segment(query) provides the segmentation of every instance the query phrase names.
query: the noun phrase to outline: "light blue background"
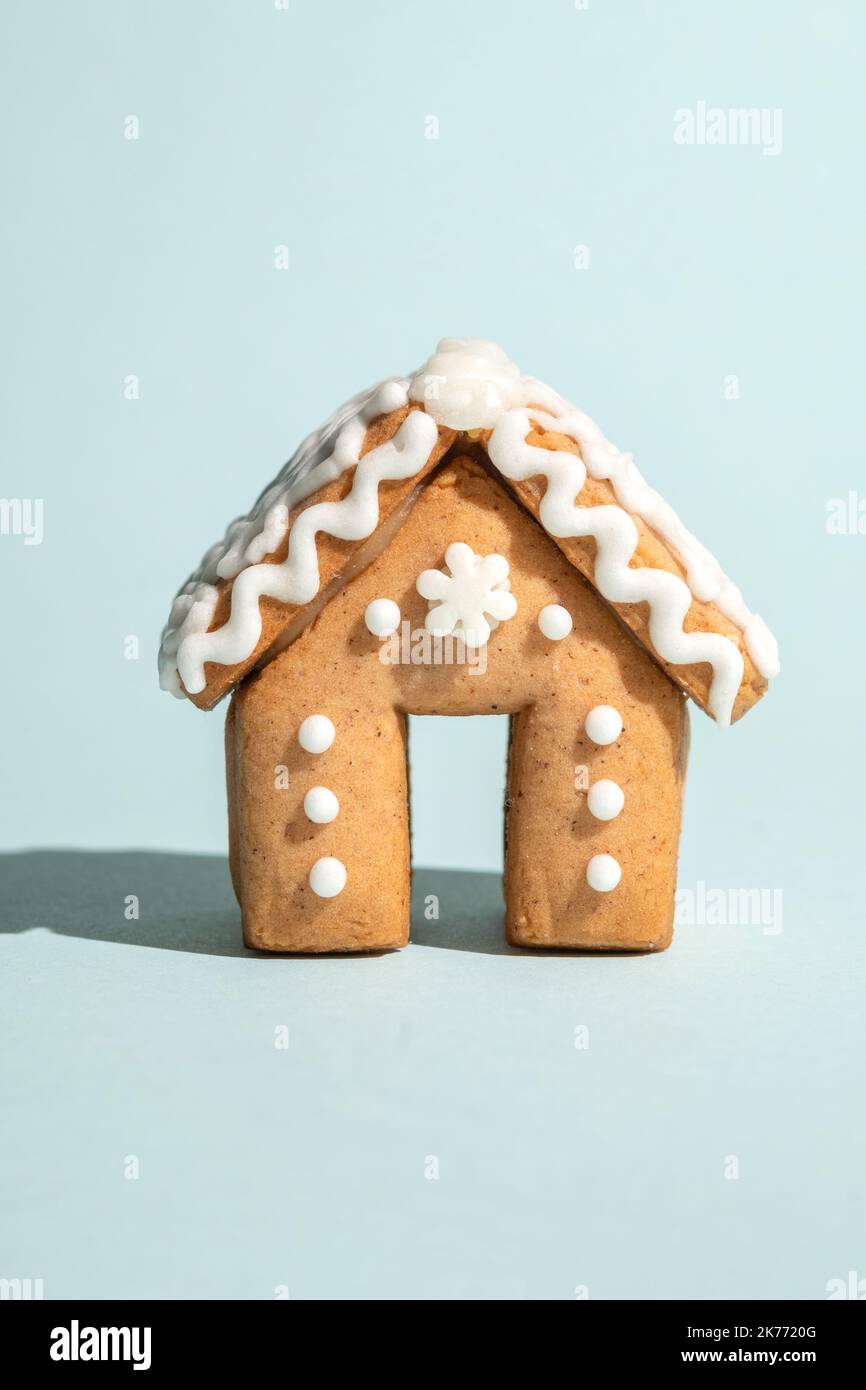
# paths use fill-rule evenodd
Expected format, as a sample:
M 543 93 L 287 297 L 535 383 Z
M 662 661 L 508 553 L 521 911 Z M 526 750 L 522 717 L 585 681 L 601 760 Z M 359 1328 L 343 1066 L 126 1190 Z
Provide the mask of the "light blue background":
M 780 636 L 785 677 L 743 725 L 723 735 L 697 716 L 685 846 L 706 861 L 735 834 L 775 881 L 809 850 L 845 855 L 859 842 L 853 809 L 862 785 L 863 642 L 855 625 L 866 538 L 825 535 L 825 502 L 862 482 L 861 264 L 864 224 L 859 142 L 863 107 L 854 30 L 863 31 L 858 5 L 653 4 L 481 3 L 254 4 L 118 3 L 7 7 L 4 243 L 3 494 L 45 498 L 45 544 L 0 537 L 5 617 L 4 844 L 134 845 L 217 850 L 225 845 L 220 712 L 208 718 L 155 692 L 157 638 L 175 589 L 230 518 L 246 508 L 303 434 L 359 386 L 422 361 L 442 333 L 486 334 L 595 415 L 721 559 Z M 496 817 L 471 817 L 469 791 L 497 777 L 505 731 L 498 724 L 416 729 L 416 850 L 419 860 L 485 868 L 499 862 Z M 674 145 L 673 111 L 697 103 L 783 107 L 783 152 Z M 274 245 L 290 246 L 290 271 L 273 269 Z M 141 661 L 123 659 L 126 634 L 141 638 Z M 141 400 L 124 400 L 126 374 L 140 376 Z M 740 377 L 740 400 L 724 399 L 725 375 Z M 589 270 L 572 268 L 576 244 L 589 246 Z M 140 117 L 140 140 L 124 140 L 126 115 Z M 440 139 L 424 139 L 427 115 L 439 117 Z
M 696 712 L 680 882 L 783 889 L 786 932 L 764 941 L 783 955 L 808 1027 L 810 983 L 827 1011 L 846 967 L 815 971 L 814 933 L 854 941 L 861 925 L 864 656 L 862 605 L 866 536 L 826 534 L 827 501 L 864 486 L 862 431 L 863 7 L 851 3 L 611 3 L 562 0 L 327 3 L 143 3 L 6 4 L 3 25 L 2 416 L 2 495 L 45 499 L 45 543 L 0 536 L 4 661 L 0 844 L 223 851 L 225 839 L 221 712 L 206 716 L 156 691 L 157 639 L 175 589 L 230 518 L 247 507 L 304 433 L 359 387 L 422 361 L 442 334 L 486 335 L 594 415 L 723 562 L 780 638 L 784 673 L 766 700 L 732 731 L 719 731 Z M 425 721 L 412 730 L 416 862 L 491 870 L 500 864 L 503 721 Z M 783 108 L 783 150 L 676 146 L 673 111 L 697 104 Z M 862 1052 L 863 1032 L 852 1012 L 844 1048 Z M 681 970 L 667 980 L 680 1008 L 688 985 Z M 141 660 L 124 660 L 125 635 L 140 637 Z M 140 377 L 141 400 L 123 399 L 127 374 Z M 274 269 L 275 245 L 289 245 L 290 270 Z M 574 269 L 574 246 L 589 247 L 589 269 Z M 140 139 L 123 139 L 127 116 L 140 118 Z M 725 400 L 724 379 L 739 377 L 740 399 Z M 866 1264 L 861 1230 L 847 1258 Z M 720 1026 L 737 1001 L 716 999 Z M 424 138 L 428 116 L 439 119 L 439 139 Z M 79 980 L 85 1003 L 100 971 Z M 761 1045 L 751 1033 L 731 1046 Z

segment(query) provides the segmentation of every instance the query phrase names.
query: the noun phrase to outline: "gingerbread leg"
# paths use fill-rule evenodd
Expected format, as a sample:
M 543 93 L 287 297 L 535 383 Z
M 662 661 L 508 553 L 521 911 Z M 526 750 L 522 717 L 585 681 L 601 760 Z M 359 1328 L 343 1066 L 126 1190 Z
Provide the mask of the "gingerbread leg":
M 387 950 L 404 946 L 409 936 L 409 856 L 405 717 L 392 709 L 367 710 L 347 691 L 304 689 L 302 698 L 285 686 L 274 704 L 263 680 L 253 678 L 236 692 L 228 732 L 230 776 L 232 860 L 247 945 L 260 950 L 308 953 Z
M 662 708 L 624 700 L 620 691 L 622 733 L 610 742 L 599 745 L 585 730 L 589 710 L 581 708 L 578 694 L 568 711 L 538 706 L 526 710 L 513 719 L 509 764 L 506 881 L 506 928 L 509 941 L 520 946 L 604 950 L 660 950 L 671 941 L 687 726 L 684 701 L 676 697 Z M 656 767 L 647 768 L 646 748 L 654 749 Z

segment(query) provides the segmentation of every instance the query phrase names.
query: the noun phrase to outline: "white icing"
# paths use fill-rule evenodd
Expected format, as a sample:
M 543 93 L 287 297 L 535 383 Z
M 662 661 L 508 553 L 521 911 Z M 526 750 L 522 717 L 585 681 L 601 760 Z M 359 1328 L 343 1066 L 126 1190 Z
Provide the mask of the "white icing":
M 558 537 L 592 536 L 597 543 L 594 571 L 594 584 L 608 601 L 624 603 L 649 603 L 649 637 L 658 654 L 673 664 L 712 663 L 714 673 L 708 704 L 719 723 L 729 724 L 732 707 L 743 676 L 743 658 L 737 646 L 729 639 L 715 633 L 685 632 L 682 624 L 694 597 L 685 582 L 673 573 L 646 567 L 632 569 L 628 564 L 638 545 L 638 529 L 631 515 L 619 505 L 579 507 L 573 501 L 582 489 L 588 471 L 583 459 L 565 451 L 551 451 L 528 444 L 525 439 L 531 427 L 530 412 L 518 408 L 501 417 L 487 445 L 491 459 L 503 475 L 517 482 L 542 474 L 548 482 L 539 509 L 540 520 L 551 535 Z M 566 432 L 563 421 L 538 411 L 532 414 L 541 424 Z
M 310 789 L 305 795 L 303 805 L 306 816 L 313 824 L 329 824 L 337 817 L 340 808 L 338 798 L 329 788 L 317 786 Z
M 179 647 L 189 636 L 206 632 L 212 621 L 218 598 L 218 591 L 215 586 L 204 581 L 190 581 L 174 600 L 168 622 L 163 632 L 158 661 L 161 688 L 183 699 L 184 693 L 177 668 Z
M 247 515 L 230 523 L 223 539 L 208 550 L 199 566 L 176 597 L 162 637 L 159 661 L 161 687 L 180 697 L 204 689 L 203 666 L 205 659 L 224 664 L 248 657 L 254 648 L 260 632 L 249 613 L 249 602 L 256 585 L 252 585 L 242 618 L 234 623 L 235 648 L 245 646 L 242 657 L 226 657 L 221 644 L 211 642 L 207 630 L 213 618 L 219 579 L 230 579 L 260 562 L 284 542 L 291 509 L 357 464 L 369 424 L 379 416 L 405 405 L 408 400 L 406 380 L 389 380 L 354 396 L 303 442 Z M 314 557 L 311 574 L 308 563 L 307 587 L 318 581 L 318 567 Z M 232 592 L 232 614 L 235 618 L 235 596 Z
M 605 746 L 617 741 L 622 731 L 623 725 L 622 717 L 616 709 L 608 705 L 598 705 L 591 709 L 585 718 L 585 729 L 588 736 L 596 745 Z
M 313 754 L 320 754 L 326 751 L 334 742 L 336 731 L 333 723 L 328 716 L 320 714 L 314 714 L 305 718 L 298 730 L 298 742 L 302 749 Z
M 434 421 L 421 411 L 412 411 L 393 438 L 369 453 L 356 465 L 351 492 L 341 501 L 316 503 L 299 514 L 290 532 L 287 558 L 280 564 L 258 564 L 242 570 L 233 583 L 230 619 L 215 631 L 187 636 L 178 650 L 178 670 L 186 690 L 193 695 L 205 689 L 204 663 L 210 661 L 230 666 L 247 658 L 255 648 L 261 634 L 260 598 L 267 595 L 285 604 L 302 605 L 310 601 L 320 588 L 316 536 L 320 530 L 340 539 L 358 541 L 371 535 L 379 521 L 378 486 L 385 479 L 404 479 L 415 475 L 427 460 L 438 437 Z
M 409 390 L 411 399 L 421 402 L 428 413 L 440 424 L 459 430 L 492 428 L 505 410 L 524 401 L 520 371 L 496 344 L 480 339 L 447 338 L 440 341 L 436 352 L 412 379 Z
M 425 622 L 426 629 L 435 635 L 445 636 L 454 633 L 463 638 L 467 648 L 476 649 L 484 646 L 498 623 L 512 618 L 517 610 L 517 601 L 509 591 L 509 563 L 502 555 L 478 556 L 466 543 L 454 542 L 447 547 L 444 562 L 449 572 L 431 569 L 423 571 L 416 583 L 418 593 L 431 603 Z
M 318 896 L 326 899 L 335 897 L 343 891 L 347 881 L 347 873 L 345 865 L 339 859 L 329 856 L 318 859 L 311 868 L 308 881 L 311 888 Z
M 563 606 L 554 604 L 543 607 L 538 615 L 538 625 L 543 635 L 550 640 L 555 641 L 561 640 L 568 636 L 573 628 L 573 620 L 569 612 Z
M 401 612 L 399 607 L 392 599 L 380 598 L 371 602 L 366 608 L 364 618 L 366 627 L 372 635 L 382 638 L 391 636 L 399 627 L 401 619 Z
M 591 477 L 610 481 L 621 506 L 641 517 L 650 528 L 667 541 L 686 568 L 689 592 L 698 600 L 713 602 L 742 632 L 747 650 L 758 671 L 768 679 L 779 673 L 778 646 L 761 617 L 750 613 L 740 591 L 725 574 L 715 557 L 688 531 L 670 505 L 643 479 L 630 454 L 622 454 L 605 439 L 597 425 L 575 407 L 567 407 L 564 421 L 560 418 L 558 428 L 567 427 L 566 431 L 579 445 Z
M 375 418 L 407 404 L 406 382 L 390 380 L 359 394 L 344 405 L 322 426 L 305 439 L 274 481 L 260 496 L 249 514 L 230 524 L 222 543 L 212 548 L 202 563 L 203 578 L 232 578 L 249 565 L 258 563 L 281 544 L 285 536 L 290 510 L 325 485 L 335 480 L 358 462 L 367 428 Z
M 602 821 L 609 821 L 616 818 L 622 811 L 624 804 L 624 793 L 621 787 L 614 781 L 610 779 L 601 779 L 591 785 L 588 794 L 587 801 L 588 809 L 593 817 Z
M 200 693 L 205 687 L 204 662 L 232 665 L 250 658 L 261 636 L 260 599 L 267 595 L 291 605 L 306 605 L 320 588 L 315 536 L 321 531 L 348 540 L 366 539 L 378 524 L 378 485 L 383 479 L 411 477 L 425 465 L 435 442 L 437 422 L 461 430 L 492 430 L 487 448 L 492 462 L 511 482 L 542 476 L 547 481 L 539 512 L 542 524 L 553 537 L 592 537 L 596 543 L 594 577 L 597 588 L 610 603 L 648 604 L 650 641 L 660 657 L 673 666 L 709 663 L 714 671 L 707 704 L 720 724 L 728 723 L 743 674 L 743 660 L 736 643 L 714 632 L 684 632 L 683 622 L 693 600 L 713 601 L 741 632 L 746 649 L 759 672 L 768 679 L 779 671 L 778 646 L 762 619 L 749 611 L 740 592 L 712 556 L 683 525 L 671 507 L 645 481 L 629 455 L 616 450 L 593 421 L 541 382 L 522 375 L 501 349 L 481 339 L 443 339 L 431 359 L 409 379 L 389 380 L 352 399 L 304 443 L 248 514 L 233 523 L 177 596 L 163 635 L 159 661 L 161 685 L 178 695 Z M 639 539 L 634 515 L 661 537 L 681 560 L 687 578 L 646 566 L 629 567 Z M 262 561 L 285 543 L 291 509 L 327 483 L 355 468 L 352 492 L 341 502 L 315 505 L 300 514 L 292 525 L 286 561 L 265 566 Z M 405 405 L 410 398 L 425 407 L 410 414 L 392 441 L 358 460 L 368 426 L 377 416 Z M 617 502 L 591 508 L 574 505 L 587 477 L 609 482 Z M 534 424 L 574 440 L 581 453 L 540 449 L 526 442 Z M 234 578 L 229 621 L 210 633 L 218 594 L 217 582 Z
M 622 871 L 619 862 L 612 856 L 608 854 L 599 854 L 592 857 L 587 864 L 586 873 L 586 879 L 589 887 L 598 892 L 609 892 L 616 888 L 620 881 Z

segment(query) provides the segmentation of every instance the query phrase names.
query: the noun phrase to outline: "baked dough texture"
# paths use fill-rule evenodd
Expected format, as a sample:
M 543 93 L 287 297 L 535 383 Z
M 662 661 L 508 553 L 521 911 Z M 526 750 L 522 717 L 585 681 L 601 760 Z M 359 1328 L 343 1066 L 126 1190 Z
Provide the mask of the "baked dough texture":
M 509 941 L 521 946 L 652 951 L 671 940 L 677 849 L 688 734 L 686 702 L 552 541 L 475 457 L 457 456 L 434 473 L 386 550 L 337 592 L 295 642 L 237 688 L 226 725 L 232 868 L 248 946 L 270 951 L 317 952 L 390 949 L 407 944 L 409 921 L 410 848 L 407 804 L 406 715 L 501 715 L 512 720 L 506 815 L 506 929 Z M 382 661 L 383 643 L 369 632 L 363 618 L 368 604 L 383 595 L 394 599 L 413 630 L 423 629 L 427 605 L 414 588 L 421 565 L 436 566 L 456 538 L 480 554 L 507 554 L 518 613 L 491 632 L 483 673 L 464 665 Z M 624 791 L 625 807 L 613 821 L 598 821 L 587 810 L 587 788 L 601 778 L 614 780 Z M 308 886 L 311 867 L 321 857 L 337 858 L 347 867 L 346 887 L 334 898 L 321 898 Z M 613 705 L 622 716 L 622 733 L 613 745 L 597 746 L 584 732 L 585 717 L 597 705 Z M 298 727 L 313 712 L 327 715 L 336 730 L 333 744 L 321 754 L 307 753 L 298 743 Z M 306 792 L 322 784 L 339 797 L 340 813 L 330 824 L 312 824 L 302 809 Z M 600 853 L 615 856 L 623 875 L 615 892 L 596 892 L 586 882 L 586 864 Z M 541 634 L 536 617 L 549 603 L 565 606 L 575 621 L 569 637 L 554 643 Z
M 251 654 L 242 661 L 228 665 L 205 663 L 206 688 L 188 697 L 201 709 L 211 709 L 264 659 L 288 632 L 310 621 L 350 567 L 362 565 L 380 549 L 391 523 L 446 455 L 467 445 L 477 454 L 489 441 L 490 431 L 474 432 L 470 439 L 440 425 L 437 442 L 426 465 L 412 479 L 383 483 L 379 490 L 381 522 L 373 537 L 359 542 L 343 541 L 322 532 L 317 544 L 321 584 L 318 600 L 301 608 L 266 597 L 261 599 L 262 635 Z M 729 639 L 743 656 L 743 675 L 730 720 L 739 720 L 764 694 L 769 686 L 750 658 L 740 629 L 713 603 L 693 599 L 684 623 L 685 631 L 714 633 Z M 708 663 L 675 666 L 656 653 L 650 636 L 647 604 L 609 604 L 676 684 L 708 713 L 712 670 Z M 676 552 L 639 517 L 633 516 L 639 539 L 629 567 L 661 569 L 684 580 L 687 571 Z M 552 538 L 574 566 L 591 582 L 595 573 L 595 542 L 590 538 Z M 368 431 L 361 457 L 394 437 L 410 410 L 420 408 L 410 405 L 378 419 Z M 511 492 L 536 519 L 544 492 L 544 481 L 536 478 L 513 484 L 498 476 L 499 485 Z M 345 498 L 353 483 L 349 474 L 328 485 L 292 511 L 288 533 L 298 516 L 311 505 Z M 566 436 L 536 427 L 528 434 L 528 442 L 540 448 L 565 451 L 579 457 L 579 446 Z M 587 478 L 581 493 L 582 506 L 614 505 L 616 498 L 610 482 Z M 209 631 L 220 629 L 230 615 L 233 580 L 220 581 L 219 596 Z M 286 540 L 261 562 L 278 565 L 286 559 Z
M 248 946 L 267 951 L 315 953 L 397 949 L 408 940 L 411 861 L 407 774 L 408 715 L 483 715 L 510 719 L 506 810 L 505 927 L 510 942 L 525 947 L 656 951 L 671 941 L 688 733 L 686 695 L 721 724 L 737 721 L 761 698 L 778 667 L 776 641 L 714 559 L 591 420 L 533 378 L 523 377 L 497 346 L 477 340 L 447 339 L 414 378 L 388 380 L 352 399 L 304 443 L 246 517 L 233 524 L 177 596 L 161 644 L 161 682 L 206 710 L 231 693 L 226 725 L 230 865 Z M 400 623 L 394 636 L 381 629 L 396 614 Z
M 357 542 L 338 539 L 324 532 L 319 535 L 316 546 L 320 573 L 320 594 L 317 602 L 300 607 L 281 603 L 271 597 L 263 597 L 259 604 L 262 621 L 262 634 L 253 651 L 243 661 L 227 665 L 210 662 L 205 663 L 206 684 L 204 690 L 188 697 L 201 709 L 210 710 L 251 670 L 259 663 L 296 621 L 302 626 L 311 619 L 323 599 L 327 599 L 332 584 L 339 583 L 347 568 L 363 562 L 364 555 L 379 548 L 392 520 L 440 461 L 454 439 L 456 432 L 440 428 L 437 441 L 428 461 L 416 475 L 407 480 L 383 482 L 378 489 L 380 525 L 371 540 Z M 291 528 L 299 515 L 312 505 L 342 500 L 352 488 L 353 477 L 349 473 L 328 484 L 292 510 L 286 539 L 273 551 L 264 557 L 262 564 L 280 564 L 285 560 Z M 362 458 L 380 445 L 393 439 L 410 410 L 419 408 L 412 406 L 394 411 L 374 422 L 367 431 L 361 453 Z M 222 627 L 229 617 L 234 580 L 222 580 L 218 586 L 218 599 L 209 630 L 214 631 Z

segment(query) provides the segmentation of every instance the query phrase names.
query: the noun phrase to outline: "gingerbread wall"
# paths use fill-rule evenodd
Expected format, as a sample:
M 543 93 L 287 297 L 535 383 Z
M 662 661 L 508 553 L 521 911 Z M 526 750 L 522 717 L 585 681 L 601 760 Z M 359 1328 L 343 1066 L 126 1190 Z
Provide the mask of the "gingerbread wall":
M 686 701 L 540 528 L 476 461 L 449 461 L 434 475 L 386 552 L 343 588 L 295 643 L 242 685 L 233 697 L 226 729 L 232 871 L 249 946 L 278 951 L 370 950 L 404 946 L 408 936 L 410 855 L 407 806 L 406 714 L 513 715 L 507 806 L 506 927 L 516 945 L 657 950 L 670 942 L 687 732 Z M 517 614 L 496 627 L 476 664 L 448 662 L 463 644 L 433 645 L 421 635 L 429 604 L 415 590 L 420 572 L 443 567 L 445 550 L 454 541 L 507 558 Z M 404 624 L 396 638 L 382 641 L 364 623 L 368 604 L 383 597 L 397 603 Z M 333 723 L 334 741 L 320 753 L 300 746 L 298 732 L 305 720 L 321 714 Z M 621 720 L 621 733 L 607 744 L 589 736 L 586 718 L 598 706 L 613 706 Z M 570 634 L 556 641 L 539 630 L 539 611 L 553 603 L 566 609 L 575 623 Z M 303 804 L 314 787 L 334 794 L 340 811 L 324 824 L 311 821 Z M 592 860 L 609 873 L 609 857 L 621 870 L 616 887 L 592 887 L 586 876 Z M 323 816 L 333 811 L 333 799 L 316 792 L 307 809 Z M 589 807 L 613 812 L 619 798 L 601 782 L 618 787 L 625 798 L 619 813 L 602 820 Z M 320 887 L 336 896 L 320 896 L 310 885 L 311 870 Z

